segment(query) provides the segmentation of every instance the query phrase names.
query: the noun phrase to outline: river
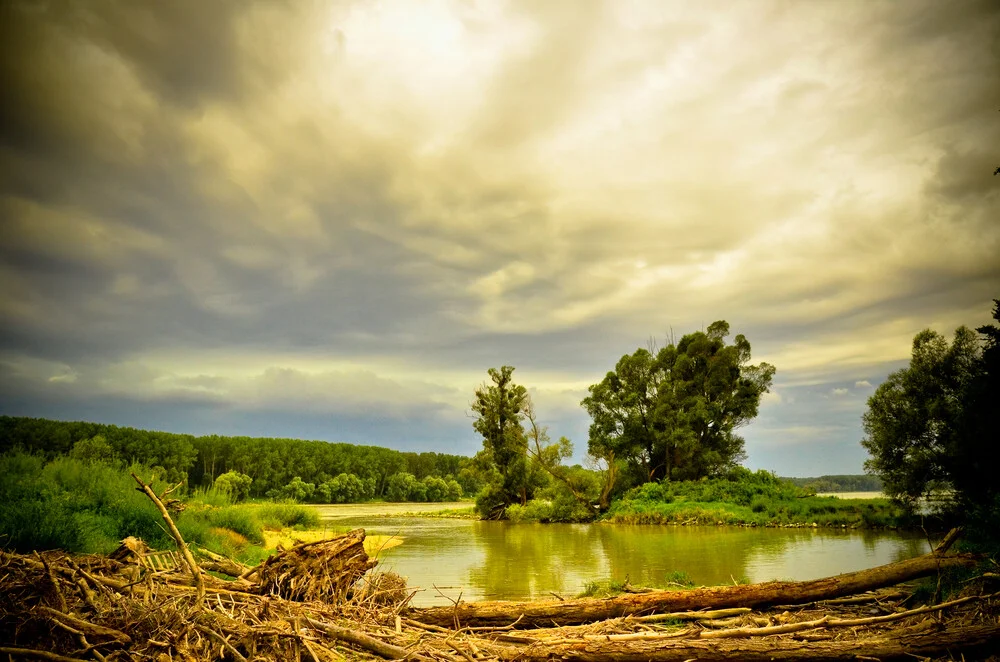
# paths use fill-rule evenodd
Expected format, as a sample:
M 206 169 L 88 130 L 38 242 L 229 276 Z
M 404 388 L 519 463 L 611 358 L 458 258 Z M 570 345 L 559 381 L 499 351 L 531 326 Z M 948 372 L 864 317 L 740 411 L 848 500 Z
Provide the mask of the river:
M 333 533 L 363 526 L 370 535 L 398 536 L 403 544 L 379 552 L 380 568 L 406 576 L 410 587 L 423 589 L 412 599 L 415 606 L 446 604 L 460 595 L 466 601 L 493 599 L 516 600 L 578 594 L 590 580 L 627 579 L 635 586 L 662 586 L 671 571 L 685 571 L 697 585 L 727 584 L 741 579 L 756 582 L 778 579 L 806 580 L 866 568 L 927 553 L 929 545 L 919 534 L 884 531 L 813 529 L 749 529 L 729 527 L 587 524 L 531 524 L 400 516 L 406 511 L 469 507 L 465 504 L 376 504 L 318 507 L 325 526 Z

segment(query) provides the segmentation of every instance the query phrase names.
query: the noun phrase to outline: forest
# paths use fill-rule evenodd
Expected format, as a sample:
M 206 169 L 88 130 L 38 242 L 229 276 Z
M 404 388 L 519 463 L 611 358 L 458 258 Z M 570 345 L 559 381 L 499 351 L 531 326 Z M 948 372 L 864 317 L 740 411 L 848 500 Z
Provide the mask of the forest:
M 332 503 L 380 498 L 395 501 L 443 501 L 478 492 L 481 486 L 468 457 L 431 452 L 414 453 L 373 446 L 279 438 L 255 438 L 243 436 L 196 436 L 85 422 L 66 422 L 37 418 L 0 416 L 0 455 L 18 449 L 50 460 L 63 456 L 150 466 L 167 482 L 185 482 L 191 487 L 209 487 L 222 475 L 243 497 L 276 497 L 308 502 Z

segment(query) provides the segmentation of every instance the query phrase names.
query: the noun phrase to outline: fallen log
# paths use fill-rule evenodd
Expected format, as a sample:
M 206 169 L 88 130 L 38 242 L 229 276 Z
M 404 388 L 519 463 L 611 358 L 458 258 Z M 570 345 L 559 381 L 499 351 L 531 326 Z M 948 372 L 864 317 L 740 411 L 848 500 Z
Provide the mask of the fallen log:
M 944 654 L 969 653 L 980 651 L 995 651 L 1000 642 L 1000 624 L 963 627 L 953 627 L 941 632 L 917 633 L 890 633 L 884 636 L 836 641 L 803 641 L 781 638 L 745 639 L 708 639 L 612 641 L 583 640 L 552 645 L 539 644 L 523 647 L 509 647 L 500 652 L 501 660 L 578 660 L 582 662 L 669 662 L 695 659 L 705 662 L 739 659 L 748 662 L 763 662 L 789 660 L 853 661 L 866 658 L 912 660 L 916 656 L 932 657 Z
M 482 626 L 506 625 L 519 618 L 519 627 L 531 627 L 579 624 L 631 615 L 641 615 L 665 612 L 734 607 L 756 607 L 799 604 L 851 595 L 886 586 L 893 585 L 948 568 L 973 566 L 977 559 L 973 554 L 930 554 L 870 569 L 802 582 L 777 581 L 748 585 L 709 587 L 679 591 L 657 591 L 640 594 L 627 594 L 601 599 L 588 598 L 561 601 L 516 602 L 498 601 L 466 603 L 442 607 L 411 608 L 407 615 L 414 620 L 444 627 Z

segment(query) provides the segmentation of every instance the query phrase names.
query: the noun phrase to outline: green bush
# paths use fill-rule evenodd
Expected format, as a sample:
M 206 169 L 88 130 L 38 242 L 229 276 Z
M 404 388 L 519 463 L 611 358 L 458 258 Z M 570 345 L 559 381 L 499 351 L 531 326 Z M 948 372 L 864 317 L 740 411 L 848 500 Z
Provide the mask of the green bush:
M 244 507 L 252 509 L 259 522 L 265 527 L 273 529 L 280 529 L 285 527 L 316 528 L 321 524 L 318 512 L 312 508 L 290 503 L 267 503 Z
M 219 476 L 214 483 L 214 488 L 220 492 L 226 494 L 233 503 L 244 501 L 249 497 L 252 478 L 248 475 L 231 470 L 228 472 Z
M 169 540 L 156 507 L 136 487 L 128 471 L 148 476 L 150 469 L 136 465 L 123 470 L 98 461 L 60 457 L 45 465 L 40 458 L 17 452 L 0 457 L 0 501 L 5 505 L 0 511 L 0 545 L 23 552 L 39 549 L 62 549 L 72 552 L 107 553 L 116 548 L 122 538 L 131 535 L 141 537 L 153 546 L 166 544 Z M 154 483 L 154 489 L 164 490 L 165 484 Z

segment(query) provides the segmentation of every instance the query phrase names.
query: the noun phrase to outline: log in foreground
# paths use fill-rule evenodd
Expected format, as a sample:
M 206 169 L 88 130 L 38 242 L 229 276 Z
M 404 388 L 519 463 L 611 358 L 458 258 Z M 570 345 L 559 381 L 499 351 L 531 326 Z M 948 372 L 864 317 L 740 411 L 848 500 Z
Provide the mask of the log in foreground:
M 1000 643 L 1000 624 L 952 627 L 940 632 L 894 633 L 883 636 L 837 641 L 803 641 L 781 638 L 733 639 L 688 639 L 672 641 L 604 641 L 584 640 L 568 643 L 511 648 L 501 654 L 503 660 L 576 660 L 588 662 L 669 662 L 695 659 L 705 662 L 740 659 L 745 662 L 762 662 L 774 660 L 822 660 L 826 661 L 857 660 L 860 656 L 882 660 L 937 656 L 952 650 L 960 650 L 965 654 L 981 651 L 994 651 Z
M 660 612 L 738 607 L 761 607 L 784 604 L 798 604 L 851 595 L 903 582 L 948 568 L 973 566 L 977 561 L 975 555 L 930 553 L 926 555 L 870 569 L 814 580 L 800 582 L 778 581 L 748 585 L 711 587 L 680 591 L 656 591 L 638 594 L 628 594 L 602 599 L 591 598 L 559 601 L 515 602 L 498 601 L 467 603 L 443 607 L 412 608 L 407 616 L 423 623 L 446 627 L 484 626 L 506 625 L 520 618 L 518 627 L 531 627 L 580 624 L 630 615 L 640 615 Z

